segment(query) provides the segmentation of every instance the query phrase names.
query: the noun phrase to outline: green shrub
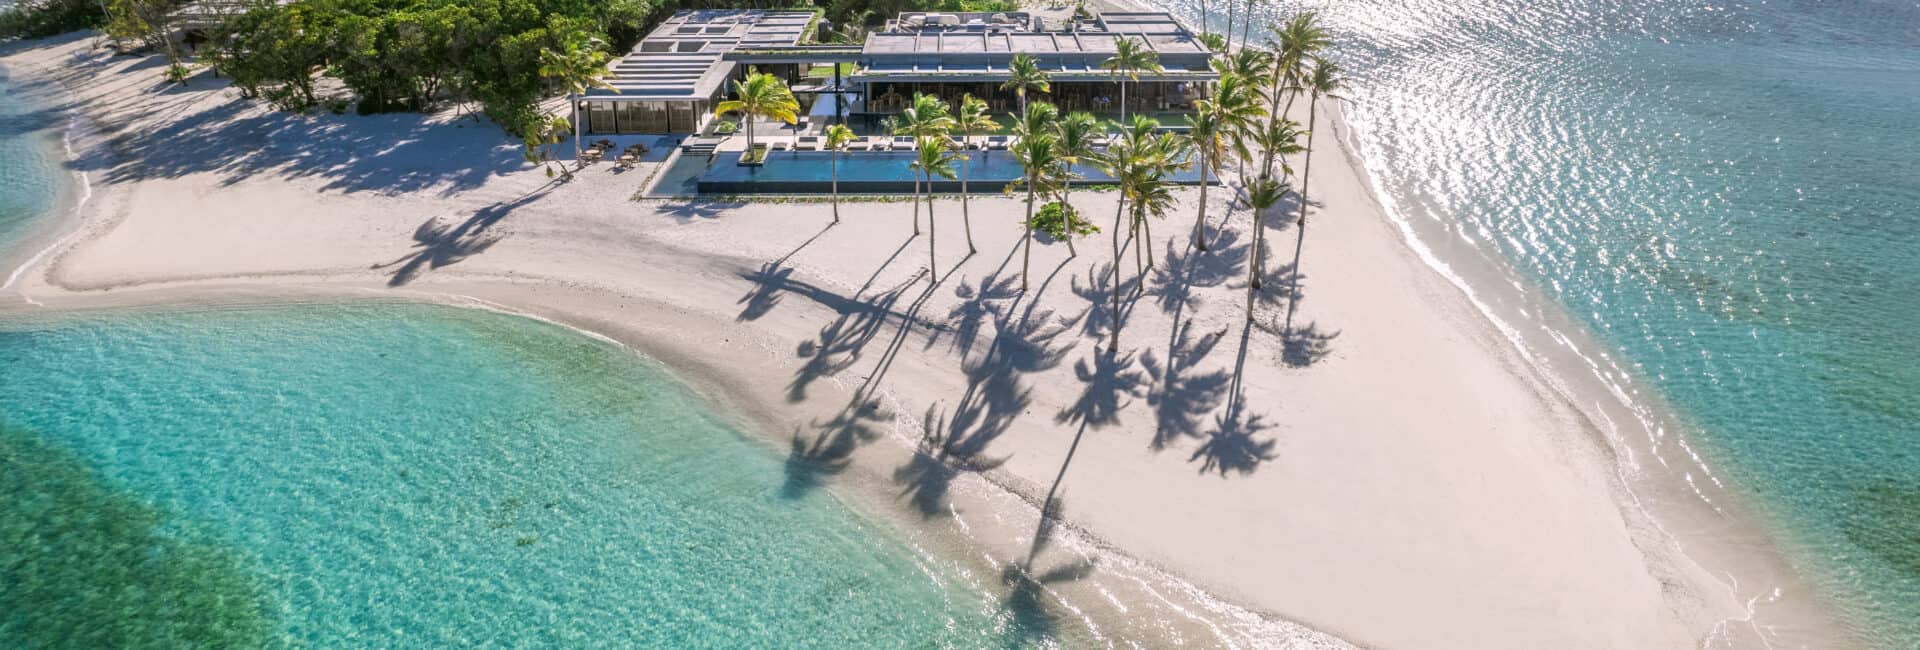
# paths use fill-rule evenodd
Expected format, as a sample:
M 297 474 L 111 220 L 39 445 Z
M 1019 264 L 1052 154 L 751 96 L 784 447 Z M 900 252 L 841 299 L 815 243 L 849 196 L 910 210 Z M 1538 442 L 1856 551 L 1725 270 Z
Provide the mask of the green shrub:
M 0 40 L 41 38 L 77 30 L 100 26 L 106 21 L 97 0 L 27 0 L 0 12 Z
M 721 120 L 715 124 L 714 133 L 721 135 L 731 135 L 738 131 L 739 125 L 731 120 Z
M 1099 233 L 1100 229 L 1089 221 L 1081 217 L 1078 212 L 1063 202 L 1053 201 L 1040 207 L 1033 218 L 1033 229 L 1045 233 L 1055 240 L 1062 240 L 1066 238 L 1069 220 L 1071 220 L 1073 235 L 1077 237 Z

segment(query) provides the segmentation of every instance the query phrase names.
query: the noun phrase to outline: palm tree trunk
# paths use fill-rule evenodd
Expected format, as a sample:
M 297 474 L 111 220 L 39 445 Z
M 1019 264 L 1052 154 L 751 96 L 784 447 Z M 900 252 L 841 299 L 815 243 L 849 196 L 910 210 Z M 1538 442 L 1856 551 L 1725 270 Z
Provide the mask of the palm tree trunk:
M 1202 15 L 1201 25 L 1203 34 L 1210 34 L 1209 19 L 1207 8 L 1206 0 L 1199 0 L 1198 4 Z
M 1243 48 L 1248 46 L 1250 42 L 1250 33 L 1256 0 L 1247 0 L 1246 20 L 1243 23 L 1242 46 Z
M 1070 252 L 1070 258 L 1077 258 L 1077 250 L 1074 242 L 1076 235 L 1077 214 L 1070 201 L 1070 182 L 1063 182 L 1062 211 L 1066 225 L 1065 236 Z
M 573 118 L 572 127 L 575 143 L 576 165 L 583 166 L 583 150 L 581 142 L 583 128 L 580 119 L 579 102 L 577 96 L 573 93 L 569 93 L 569 102 L 572 108 L 572 114 Z
M 1232 52 L 1232 40 L 1231 36 L 1233 32 L 1235 10 L 1235 4 L 1230 0 L 1225 1 L 1227 18 L 1224 32 L 1228 51 Z
M 1121 321 L 1120 298 L 1120 260 L 1121 256 L 1120 235 L 1125 202 L 1123 193 L 1116 209 L 1112 238 L 1113 248 L 1112 281 L 1112 316 L 1109 353 L 1117 356 Z
M 1258 290 L 1262 288 L 1262 277 L 1264 273 L 1264 250 L 1262 234 L 1264 230 L 1265 212 L 1256 206 L 1252 206 L 1255 234 L 1253 238 L 1251 254 L 1249 286 L 1251 290 Z M 1248 318 L 1251 319 L 1251 311 Z
M 1126 127 L 1127 91 L 1128 82 L 1122 81 L 1120 85 L 1120 121 L 1123 131 Z
M 1134 218 L 1129 221 L 1129 232 L 1133 247 L 1135 251 L 1136 269 L 1137 275 L 1144 275 L 1144 267 L 1141 250 L 1144 246 L 1141 239 L 1140 216 L 1137 209 Z
M 830 156 L 832 191 L 832 200 L 833 222 L 836 224 L 840 222 L 837 176 L 837 161 L 838 153 L 837 148 Z
M 916 173 L 915 175 L 913 224 L 914 228 L 913 234 L 917 237 L 920 233 L 920 210 L 921 182 L 920 175 Z
M 1317 94 L 1310 100 L 1309 113 L 1309 128 L 1302 174 L 1302 185 L 1300 193 L 1300 215 L 1297 222 L 1298 229 L 1293 270 L 1295 281 L 1289 289 L 1289 305 L 1282 332 L 1283 336 L 1290 332 L 1291 324 L 1297 305 L 1299 272 L 1304 243 L 1304 235 L 1307 224 L 1308 198 L 1307 192 L 1309 187 L 1313 141 L 1313 129 L 1317 104 Z
M 970 255 L 978 252 L 971 237 L 970 214 L 967 194 L 970 162 L 970 156 L 962 156 L 961 194 L 963 213 L 963 226 Z M 929 209 L 931 214 L 931 206 Z
M 1203 252 L 1208 250 L 1205 239 L 1205 221 L 1207 202 L 1207 178 L 1208 164 L 1206 151 L 1203 147 L 1200 153 L 1200 162 L 1201 182 L 1199 190 L 1199 203 L 1198 214 L 1192 235 L 1190 244 L 1196 247 Z
M 929 179 L 926 199 L 928 212 L 929 256 L 929 269 L 932 282 L 936 284 L 939 282 L 939 274 L 937 266 L 936 244 L 936 224 L 933 214 L 934 206 L 931 188 L 931 180 Z
M 1028 274 L 1030 263 L 1032 237 L 1032 224 L 1034 208 L 1033 179 L 1030 175 L 1027 179 L 1027 192 L 1024 246 L 1021 279 L 1021 291 L 1025 292 L 1028 287 Z
M 1153 248 L 1151 245 L 1153 238 L 1151 232 L 1151 222 L 1147 216 L 1143 214 L 1141 220 L 1145 238 L 1142 241 L 1143 246 L 1146 250 L 1147 268 L 1152 269 L 1155 265 Z

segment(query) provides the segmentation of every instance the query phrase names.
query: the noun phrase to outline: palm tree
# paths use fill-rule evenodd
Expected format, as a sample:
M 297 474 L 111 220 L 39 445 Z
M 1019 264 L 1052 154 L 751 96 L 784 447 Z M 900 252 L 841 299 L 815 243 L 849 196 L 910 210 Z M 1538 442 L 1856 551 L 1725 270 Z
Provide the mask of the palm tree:
M 1031 250 L 1034 200 L 1042 185 L 1058 164 L 1057 151 L 1052 125 L 1058 119 L 1058 111 L 1051 103 L 1041 102 L 1029 108 L 1014 129 L 1017 137 L 1009 152 L 1022 164 L 1026 195 L 1025 232 L 1021 281 L 1021 291 L 1027 290 Z
M 562 50 L 543 49 L 539 54 L 540 62 L 538 73 L 541 77 L 557 79 L 568 94 L 572 115 L 570 124 L 574 135 L 576 160 L 580 159 L 582 152 L 581 140 L 583 128 L 580 119 L 580 96 L 592 88 L 604 88 L 619 93 L 618 89 L 607 83 L 609 57 L 604 50 L 605 44 L 602 40 L 577 32 L 573 38 L 567 40 Z
M 1198 38 L 1208 51 L 1217 55 L 1226 53 L 1230 46 L 1222 35 L 1213 33 L 1200 34 Z
M 1094 139 L 1101 129 L 1097 118 L 1087 112 L 1073 112 L 1057 123 L 1055 134 L 1055 155 L 1058 159 L 1062 208 L 1067 227 L 1065 233 L 1071 256 L 1077 257 L 1075 224 L 1079 220 L 1071 202 L 1071 182 L 1073 175 L 1071 167 L 1094 155 Z
M 1254 180 L 1248 188 L 1248 202 L 1257 215 L 1271 209 L 1278 203 L 1288 190 L 1284 183 L 1272 178 L 1262 177 Z M 1250 266 L 1250 277 L 1247 298 L 1247 307 L 1246 316 L 1249 321 L 1253 320 L 1253 310 L 1255 299 L 1255 294 L 1260 288 L 1259 280 L 1262 269 L 1258 264 Z
M 840 223 L 837 177 L 837 162 L 838 154 L 856 137 L 852 130 L 843 124 L 834 124 L 826 129 L 824 136 L 826 148 L 830 151 L 830 167 L 831 171 L 833 223 Z
M 1029 92 L 1050 93 L 1049 74 L 1039 68 L 1037 60 L 1028 54 L 1022 53 L 1014 56 L 1009 65 L 1009 79 L 999 86 L 999 90 L 1010 90 L 1016 93 L 1023 118 L 1027 112 L 1027 97 Z
M 929 269 L 931 280 L 938 284 L 939 276 L 935 247 L 936 237 L 936 228 L 933 212 L 932 179 L 936 176 L 948 179 L 956 178 L 956 174 L 951 165 L 952 155 L 947 147 L 943 145 L 944 135 L 922 135 L 917 137 L 916 148 L 917 158 L 909 164 L 912 168 L 927 180 L 926 198 L 928 214 L 929 254 Z
M 1117 353 L 1121 320 L 1120 294 L 1121 288 L 1120 270 L 1122 249 L 1120 241 L 1123 219 L 1130 201 L 1152 194 L 1156 175 L 1165 176 L 1164 160 L 1175 149 L 1172 138 L 1155 136 L 1159 124 L 1150 118 L 1136 116 L 1135 121 L 1127 127 L 1119 141 L 1110 145 L 1105 152 L 1093 158 L 1093 162 L 1116 181 L 1119 191 L 1113 227 L 1112 244 L 1113 261 L 1112 276 L 1113 325 L 1109 350 Z M 1145 246 L 1139 237 L 1135 237 L 1136 245 Z M 1137 227 L 1141 218 L 1137 215 L 1133 222 Z M 1136 249 L 1136 264 L 1139 265 L 1139 253 Z
M 1267 127 L 1252 136 L 1253 143 L 1270 156 L 1276 155 L 1289 155 L 1301 152 L 1303 148 L 1299 143 L 1300 136 L 1304 134 L 1297 123 L 1288 118 L 1269 122 Z M 1252 284 L 1254 288 L 1259 289 L 1264 272 L 1265 250 L 1264 242 L 1266 213 L 1256 209 L 1254 213 L 1255 229 L 1252 247 L 1253 266 L 1260 274 L 1253 277 Z M 1291 175 L 1292 170 L 1282 163 L 1280 172 Z M 1260 178 L 1272 178 L 1271 174 L 1262 174 Z
M 1267 78 L 1272 65 L 1272 55 L 1264 49 L 1241 49 L 1225 57 L 1214 57 L 1209 64 L 1221 78 L 1215 94 L 1220 95 L 1218 88 L 1224 88 L 1230 80 L 1236 80 L 1249 101 L 1259 110 L 1259 114 L 1248 120 L 1233 122 L 1223 126 L 1234 147 L 1234 151 L 1239 162 L 1239 172 L 1244 184 L 1246 173 L 1246 164 L 1252 152 L 1248 150 L 1246 134 L 1254 130 L 1259 116 L 1266 114 L 1264 108 L 1260 108 L 1258 84 Z
M 936 96 L 916 92 L 913 103 L 898 114 L 890 130 L 894 135 L 906 135 L 915 137 L 916 141 L 926 137 L 943 137 L 953 126 L 953 120 L 948 114 L 948 105 Z M 919 220 L 919 198 L 921 178 L 916 175 L 914 222 L 914 234 L 918 235 L 920 231 Z
M 1201 251 L 1207 250 L 1205 231 L 1208 183 L 1204 182 L 1204 174 L 1223 172 L 1223 161 L 1229 150 L 1229 142 L 1237 140 L 1233 135 L 1242 132 L 1251 124 L 1255 124 L 1264 112 L 1252 89 L 1241 76 L 1226 74 L 1220 79 L 1211 98 L 1197 101 L 1190 132 L 1203 175 L 1199 198 L 1199 208 L 1192 240 Z
M 1158 72 L 1164 70 L 1158 61 L 1157 52 L 1143 45 L 1143 41 L 1121 36 L 1115 36 L 1115 54 L 1102 62 L 1101 67 L 1109 72 L 1109 76 L 1117 79 L 1124 75 L 1128 80 L 1121 82 L 1120 104 L 1121 112 L 1120 119 L 1122 123 L 1126 123 L 1127 87 L 1132 81 L 1137 81 L 1139 72 Z
M 1316 12 L 1308 11 L 1294 15 L 1282 26 L 1272 29 L 1275 40 L 1276 60 L 1271 72 L 1269 99 L 1273 106 L 1270 119 L 1286 117 L 1297 94 L 1307 61 L 1330 44 L 1330 38 L 1324 30 L 1318 26 Z M 1268 151 L 1262 167 L 1264 174 L 1272 174 L 1275 152 Z M 1283 107 L 1280 97 L 1284 91 L 1289 97 Z
M 969 94 L 965 94 L 957 108 L 953 128 L 962 134 L 964 148 L 967 136 L 980 132 L 992 132 L 1000 129 L 1000 124 L 990 116 L 988 103 Z M 962 164 L 960 177 L 963 214 L 963 223 L 970 254 L 977 251 L 971 238 L 970 217 L 968 198 L 968 180 L 970 173 L 970 155 L 963 151 L 959 156 Z
M 1109 352 L 1117 355 L 1118 351 L 1121 316 L 1120 296 L 1121 288 L 1120 276 L 1121 254 L 1120 236 L 1123 216 L 1125 212 L 1129 186 L 1134 180 L 1137 167 L 1134 163 L 1134 142 L 1124 138 L 1120 141 L 1110 144 L 1106 151 L 1095 156 L 1092 162 L 1115 181 L 1119 188 L 1118 197 L 1112 232 L 1112 286 L 1111 290 L 1112 304 L 1112 326 L 1110 332 Z
M 754 149 L 754 136 L 753 121 L 756 116 L 778 120 L 787 124 L 794 124 L 797 120 L 798 104 L 785 84 L 773 75 L 750 70 L 746 80 L 733 82 L 735 99 L 719 102 L 715 108 L 715 116 L 738 111 L 743 114 L 743 129 L 747 136 L 747 147 L 750 157 Z
M 1299 215 L 1297 222 L 1297 237 L 1293 271 L 1299 271 L 1307 221 L 1308 201 L 1307 192 L 1309 188 L 1314 128 L 1318 101 L 1322 98 L 1342 99 L 1336 93 L 1343 85 L 1339 67 L 1332 62 L 1316 58 L 1305 80 L 1305 87 L 1310 92 L 1309 115 L 1304 167 L 1301 176 Z M 1289 305 L 1282 333 L 1289 332 L 1297 303 L 1298 292 L 1290 292 Z
M 1143 174 L 1130 199 L 1134 206 L 1136 227 L 1139 231 L 1141 246 L 1146 252 L 1146 268 L 1151 269 L 1154 264 L 1150 218 L 1159 218 L 1165 215 L 1175 203 L 1172 193 L 1172 184 L 1167 178 L 1170 174 L 1190 168 L 1192 164 L 1192 150 L 1190 137 L 1168 132 L 1153 134 L 1147 142 L 1146 153 L 1138 161 L 1143 167 Z

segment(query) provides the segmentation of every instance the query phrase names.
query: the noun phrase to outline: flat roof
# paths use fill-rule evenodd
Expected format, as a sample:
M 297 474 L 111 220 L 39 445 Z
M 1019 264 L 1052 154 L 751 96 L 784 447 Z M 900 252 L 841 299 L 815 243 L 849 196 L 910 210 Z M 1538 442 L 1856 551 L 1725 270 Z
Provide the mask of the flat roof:
M 906 56 L 979 53 L 1006 53 L 1008 59 L 1012 54 L 1109 56 L 1116 51 L 1116 41 L 1121 38 L 1136 39 L 1160 55 L 1209 55 L 1205 45 L 1167 12 L 1108 12 L 1096 14 L 1092 25 L 1075 29 L 1043 30 L 1029 22 L 1017 20 L 998 23 L 982 23 L 972 14 L 945 14 L 966 19 L 959 25 L 909 26 L 904 19 L 890 22 L 888 30 L 869 33 L 862 50 L 863 56 L 876 59 Z
M 736 63 L 722 59 L 724 54 L 738 47 L 775 47 L 796 45 L 814 19 L 813 12 L 748 10 L 683 10 L 675 13 L 641 40 L 627 56 L 609 66 L 610 76 L 607 81 L 618 93 L 603 89 L 590 90 L 587 95 L 591 99 L 648 100 L 693 100 L 710 98 L 733 73 Z

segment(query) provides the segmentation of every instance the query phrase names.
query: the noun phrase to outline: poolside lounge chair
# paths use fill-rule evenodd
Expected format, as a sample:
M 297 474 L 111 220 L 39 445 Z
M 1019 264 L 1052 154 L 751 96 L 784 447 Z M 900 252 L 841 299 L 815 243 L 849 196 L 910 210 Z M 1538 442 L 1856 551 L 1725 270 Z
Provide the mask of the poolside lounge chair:
M 914 138 L 910 136 L 895 136 L 892 141 L 891 150 L 898 151 L 912 151 L 916 150 L 916 143 Z
M 989 136 L 985 148 L 991 150 L 1008 150 L 1010 143 L 1008 136 Z
M 947 138 L 949 144 L 949 148 L 959 150 L 965 150 L 973 148 L 973 143 L 966 139 L 961 137 L 948 135 Z
M 769 147 L 769 151 L 787 151 L 791 147 L 790 143 L 785 140 L 776 140 L 771 143 Z
M 846 145 L 846 149 L 850 151 L 866 151 L 872 148 L 873 144 L 869 138 L 863 137 L 851 141 Z
M 820 136 L 802 136 L 797 139 L 795 146 L 795 151 L 817 151 L 821 149 L 822 139 Z

